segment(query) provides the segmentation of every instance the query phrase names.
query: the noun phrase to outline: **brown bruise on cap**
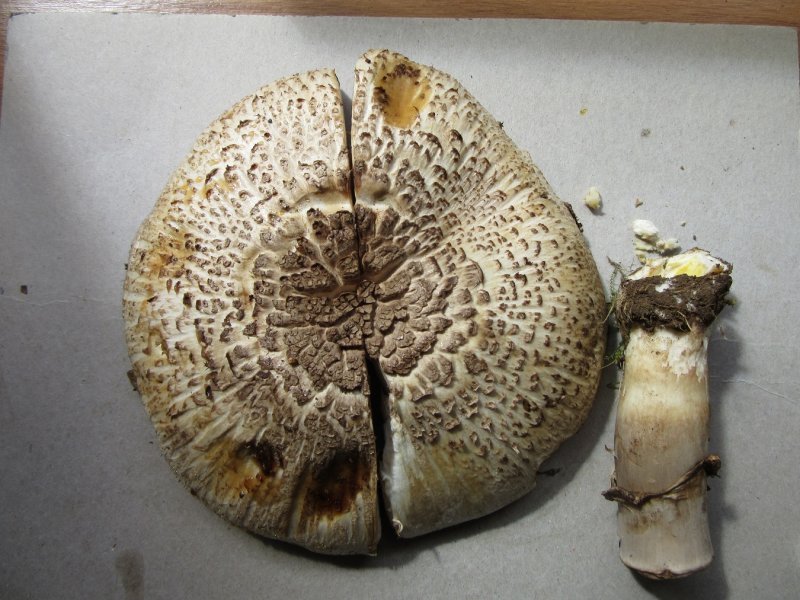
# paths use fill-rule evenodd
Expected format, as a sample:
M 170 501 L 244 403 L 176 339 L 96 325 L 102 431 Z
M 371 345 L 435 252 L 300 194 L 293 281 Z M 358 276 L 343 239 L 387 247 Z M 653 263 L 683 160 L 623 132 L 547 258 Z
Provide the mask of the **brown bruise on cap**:
M 378 452 L 372 427 L 367 359 L 378 365 L 386 384 L 390 433 L 380 470 L 389 507 L 401 535 L 415 535 L 489 513 L 530 490 L 539 464 L 583 422 L 596 388 L 603 349 L 604 298 L 594 264 L 570 211 L 553 194 L 542 175 L 502 132 L 498 124 L 453 78 L 388 51 L 372 51 L 358 61 L 353 108 L 352 157 L 356 204 L 350 198 L 350 171 L 338 85 L 331 71 L 317 71 L 278 81 L 239 103 L 206 131 L 173 178 L 133 244 L 124 297 L 128 342 L 137 383 L 171 465 L 191 490 L 226 519 L 259 533 L 329 553 L 374 552 L 379 534 L 377 510 Z
M 557 198 L 529 157 L 516 148 L 495 119 L 452 77 L 388 51 L 371 51 L 357 64 L 351 137 L 358 223 L 364 272 L 391 273 L 376 287 L 377 317 L 365 350 L 378 361 L 388 384 L 389 433 L 381 467 L 387 504 L 400 535 L 412 536 L 487 514 L 532 489 L 538 467 L 585 419 L 597 388 L 604 346 L 604 296 L 595 265 L 570 209 Z M 426 90 L 422 94 L 390 93 L 390 85 Z M 403 119 L 392 98 L 403 98 Z
M 282 475 L 286 466 L 285 459 L 278 449 L 267 442 L 250 442 L 235 444 L 222 440 L 207 450 L 208 459 L 216 465 L 214 470 L 218 475 L 212 485 L 217 496 L 229 496 L 228 502 L 249 496 L 253 502 L 262 504 L 272 502 L 279 493 L 282 483 Z
M 315 520 L 328 515 L 336 515 L 348 510 L 369 479 L 370 473 L 362 456 L 356 451 L 342 451 L 335 454 L 331 460 L 315 472 L 311 472 L 307 474 L 305 489 L 305 495 L 302 501 L 301 519 Z

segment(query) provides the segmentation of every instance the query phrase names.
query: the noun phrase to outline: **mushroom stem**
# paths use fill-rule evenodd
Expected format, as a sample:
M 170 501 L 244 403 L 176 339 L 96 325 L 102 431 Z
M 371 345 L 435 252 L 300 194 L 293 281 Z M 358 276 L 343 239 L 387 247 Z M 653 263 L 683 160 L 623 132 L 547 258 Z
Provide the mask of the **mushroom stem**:
M 706 459 L 709 416 L 706 368 L 706 336 L 699 329 L 683 334 L 660 328 L 650 333 L 637 326 L 631 331 L 625 353 L 625 373 L 618 406 L 615 438 L 616 486 L 618 490 L 632 490 L 641 497 L 619 496 L 618 521 L 621 559 L 627 566 L 645 575 L 657 578 L 679 577 L 704 568 L 712 561 L 713 553 L 707 519 L 705 473 L 695 467 Z M 668 357 L 678 358 L 673 363 Z
M 652 262 L 635 272 L 622 283 L 617 300 L 616 315 L 626 344 L 623 379 L 618 404 L 615 437 L 615 474 L 612 488 L 604 493 L 605 497 L 618 502 L 618 528 L 620 539 L 620 557 L 625 565 L 647 577 L 661 579 L 683 577 L 707 567 L 712 561 L 713 551 L 708 524 L 706 494 L 706 477 L 719 471 L 719 457 L 708 455 L 709 407 L 707 364 L 708 327 L 724 305 L 724 297 L 731 284 L 730 265 L 701 250 L 692 250 L 680 255 Z

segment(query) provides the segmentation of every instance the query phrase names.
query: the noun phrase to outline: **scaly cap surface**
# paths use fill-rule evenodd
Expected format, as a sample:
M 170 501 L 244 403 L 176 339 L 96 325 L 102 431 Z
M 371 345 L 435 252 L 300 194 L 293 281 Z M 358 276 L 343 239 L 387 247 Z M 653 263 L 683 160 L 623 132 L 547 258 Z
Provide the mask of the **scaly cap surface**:
M 532 489 L 539 464 L 583 423 L 596 392 L 604 347 L 604 298 L 596 267 L 570 208 L 558 200 L 530 157 L 515 146 L 495 119 L 451 76 L 384 49 L 367 52 L 357 64 L 351 139 L 361 263 L 364 277 L 376 283 L 376 329 L 366 340 L 366 350 L 386 378 L 389 429 L 382 462 L 383 489 L 395 527 L 401 536 L 412 536 L 478 517 L 505 505 Z
M 136 381 L 169 463 L 189 489 L 222 516 L 257 533 L 330 553 L 374 553 L 379 535 L 376 453 L 369 412 L 367 375 L 359 330 L 361 317 L 357 244 L 349 190 L 350 172 L 339 84 L 332 70 L 320 70 L 279 80 L 243 100 L 210 126 L 172 178 L 133 243 L 124 293 L 126 332 Z

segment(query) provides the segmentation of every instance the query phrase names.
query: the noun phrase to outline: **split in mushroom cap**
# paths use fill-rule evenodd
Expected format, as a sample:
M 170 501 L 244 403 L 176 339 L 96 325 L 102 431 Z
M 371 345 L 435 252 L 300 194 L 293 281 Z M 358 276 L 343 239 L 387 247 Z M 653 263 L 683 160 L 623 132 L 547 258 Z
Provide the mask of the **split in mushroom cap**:
M 385 50 L 367 52 L 357 64 L 351 140 L 361 260 L 365 275 L 380 273 L 383 280 L 377 289 L 380 324 L 367 340 L 366 351 L 378 362 L 387 382 L 389 427 L 381 465 L 383 489 L 396 531 L 403 536 L 413 536 L 484 515 L 514 500 L 532 489 L 539 464 L 582 424 L 596 391 L 604 346 L 604 297 L 594 262 L 570 209 L 556 197 L 538 168 L 512 142 L 495 119 L 450 75 Z
M 203 133 L 187 160 L 174 175 L 132 246 L 124 297 L 128 342 L 137 382 L 171 466 L 192 492 L 231 522 L 267 536 L 293 542 L 324 553 L 375 552 L 378 537 L 376 454 L 368 401 L 369 392 L 361 337 L 364 285 L 360 285 L 356 237 L 351 207 L 349 161 L 339 85 L 332 71 L 315 71 L 274 82 L 239 103 Z
M 171 180 L 133 244 L 124 296 L 128 342 L 137 383 L 172 467 L 193 492 L 230 521 L 264 535 L 330 553 L 374 552 L 379 534 L 377 510 L 378 458 L 370 411 L 386 413 L 388 433 L 381 466 L 384 494 L 400 535 L 416 535 L 490 513 L 532 489 L 538 465 L 584 421 L 598 384 L 603 345 L 604 298 L 595 266 L 570 209 L 557 199 L 527 155 L 516 148 L 491 116 L 450 76 L 387 51 L 370 51 L 357 63 L 352 134 L 355 202 L 351 203 L 349 159 L 338 84 L 332 71 L 316 71 L 278 81 L 242 101 L 209 128 Z M 384 406 L 368 406 L 370 394 Z

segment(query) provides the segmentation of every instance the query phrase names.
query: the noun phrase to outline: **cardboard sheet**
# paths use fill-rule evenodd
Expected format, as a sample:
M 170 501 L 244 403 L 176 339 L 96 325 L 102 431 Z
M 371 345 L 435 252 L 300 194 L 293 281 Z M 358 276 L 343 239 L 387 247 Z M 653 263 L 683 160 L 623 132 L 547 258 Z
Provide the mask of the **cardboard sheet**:
M 532 598 L 786 598 L 800 588 L 800 483 L 798 479 L 800 410 L 798 363 L 800 182 L 798 139 L 800 111 L 796 33 L 792 30 L 746 27 L 515 21 L 44 14 L 11 18 L 0 137 L 0 596 L 7 598 Z M 541 477 L 532 494 L 487 518 L 414 540 L 398 541 L 386 530 L 376 558 L 327 558 L 249 535 L 223 522 L 181 487 L 160 455 L 152 427 L 129 381 L 120 305 L 128 245 L 174 169 L 202 129 L 235 101 L 277 77 L 322 66 L 335 66 L 346 94 L 352 89 L 352 67 L 363 49 L 386 46 L 456 75 L 531 155 L 563 199 L 573 202 L 606 282 L 612 273 L 606 258 L 633 264 L 631 219 L 649 218 L 684 247 L 702 246 L 733 262 L 736 305 L 725 309 L 711 336 L 712 450 L 723 457 L 722 477 L 711 482 L 709 505 L 716 558 L 710 570 L 679 582 L 655 583 L 634 577 L 617 559 L 616 506 L 600 497 L 612 470 L 616 368 L 607 369 L 588 423 L 544 465 L 558 473 Z M 597 186 L 605 199 L 602 213 L 594 216 L 579 202 L 589 186 Z

